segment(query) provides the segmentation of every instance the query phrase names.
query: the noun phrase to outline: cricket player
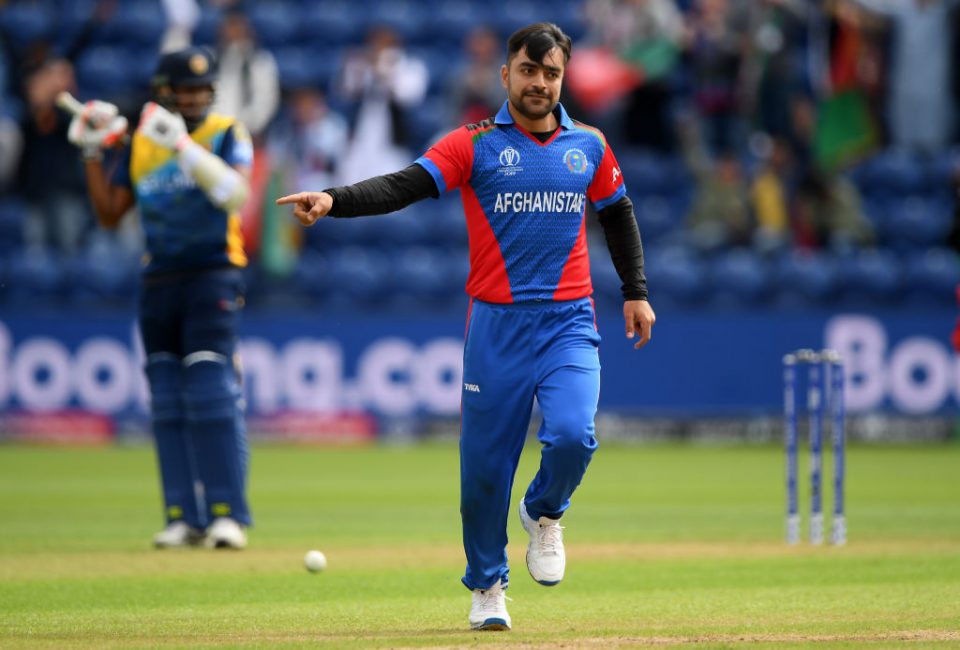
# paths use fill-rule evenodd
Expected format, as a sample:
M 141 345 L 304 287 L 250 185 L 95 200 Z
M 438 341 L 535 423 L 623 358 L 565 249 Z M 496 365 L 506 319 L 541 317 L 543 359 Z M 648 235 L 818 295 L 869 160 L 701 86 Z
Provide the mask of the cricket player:
M 556 585 L 564 577 L 565 559 L 560 522 L 595 450 L 594 420 L 599 396 L 600 365 L 586 241 L 585 212 L 588 200 L 598 212 L 615 267 L 622 281 L 627 338 L 639 337 L 636 348 L 648 343 L 656 316 L 648 303 L 641 240 L 617 161 L 601 132 L 571 119 L 558 100 L 572 41 L 553 23 L 536 23 L 511 35 L 500 77 L 509 97 L 495 117 L 452 131 L 405 170 L 342 187 L 281 197 L 277 203 L 293 205 L 294 215 L 306 226 L 324 216 L 349 217 L 389 212 L 459 187 L 468 225 L 471 267 L 465 291 L 471 296 L 464 352 L 461 440 L 461 512 L 467 568 L 462 581 L 472 592 L 471 629 L 510 630 L 504 592 L 509 580 L 506 531 L 511 489 L 536 397 L 544 419 L 537 435 L 542 447 L 540 468 L 519 505 L 520 521 L 530 537 L 526 560 L 532 578 L 543 585 Z
M 248 193 L 248 176 L 253 154 L 251 140 L 244 126 L 231 118 L 209 112 L 217 73 L 214 56 L 205 48 L 194 47 L 162 55 L 153 79 L 154 100 L 143 107 L 140 123 L 110 175 L 102 164 L 102 148 L 116 141 L 126 126 L 111 103 L 89 101 L 70 126 L 69 139 L 83 151 L 88 192 L 101 226 L 114 228 L 135 203 L 142 220 L 147 248 L 138 320 L 146 354 L 146 372 L 150 385 L 152 422 L 163 492 L 166 526 L 153 539 L 157 549 L 205 544 L 215 548 L 244 549 L 251 519 L 245 494 L 248 459 L 236 351 L 236 329 L 244 300 L 242 268 L 248 263 L 242 245 L 238 212 Z

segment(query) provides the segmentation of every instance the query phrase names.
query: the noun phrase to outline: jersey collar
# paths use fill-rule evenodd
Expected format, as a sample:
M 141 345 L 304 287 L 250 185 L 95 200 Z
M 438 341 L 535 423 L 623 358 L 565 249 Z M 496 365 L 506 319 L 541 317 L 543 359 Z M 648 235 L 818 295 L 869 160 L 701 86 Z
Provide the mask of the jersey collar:
M 514 125 L 514 120 L 509 110 L 509 100 L 506 100 L 496 115 L 493 123 L 499 125 Z M 554 111 L 559 123 L 562 128 L 568 130 L 574 127 L 573 121 L 568 115 L 561 103 L 558 102 Z

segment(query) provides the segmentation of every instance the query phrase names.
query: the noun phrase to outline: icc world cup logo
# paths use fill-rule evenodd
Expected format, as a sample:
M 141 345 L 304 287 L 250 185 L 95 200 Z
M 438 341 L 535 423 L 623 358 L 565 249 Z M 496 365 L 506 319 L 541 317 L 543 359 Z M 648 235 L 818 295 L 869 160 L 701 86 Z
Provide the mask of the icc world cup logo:
M 499 159 L 500 164 L 505 167 L 512 167 L 518 165 L 520 160 L 520 155 L 518 151 L 511 147 L 507 147 L 500 152 Z

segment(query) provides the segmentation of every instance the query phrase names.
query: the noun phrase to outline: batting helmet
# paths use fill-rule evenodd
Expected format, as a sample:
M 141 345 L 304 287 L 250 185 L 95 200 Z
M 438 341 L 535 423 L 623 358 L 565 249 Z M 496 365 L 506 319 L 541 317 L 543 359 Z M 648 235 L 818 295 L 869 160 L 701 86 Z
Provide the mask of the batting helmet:
M 217 61 L 212 51 L 206 47 L 193 46 L 184 49 L 163 54 L 160 59 L 152 79 L 153 87 L 174 86 L 193 86 L 212 85 L 217 79 Z

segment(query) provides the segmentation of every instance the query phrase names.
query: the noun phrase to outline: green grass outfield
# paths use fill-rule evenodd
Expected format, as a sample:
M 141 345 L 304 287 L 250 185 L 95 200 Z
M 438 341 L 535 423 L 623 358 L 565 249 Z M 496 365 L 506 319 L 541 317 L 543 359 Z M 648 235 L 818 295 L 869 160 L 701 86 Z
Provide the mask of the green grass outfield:
M 565 519 L 568 563 L 565 582 L 553 589 L 539 586 L 527 575 L 523 561 L 525 536 L 513 515 L 509 524 L 513 631 L 479 633 L 466 630 L 470 595 L 459 583 L 464 562 L 460 545 L 457 449 L 452 445 L 359 448 L 257 447 L 253 449 L 251 499 L 257 521 L 247 551 L 154 551 L 149 543 L 161 520 L 153 454 L 146 448 L 66 449 L 0 446 L 0 648 L 261 647 L 591 647 L 810 648 L 960 647 L 960 445 L 853 447 L 848 454 L 850 543 L 845 547 L 787 547 L 782 541 L 783 462 L 781 449 L 771 446 L 622 446 L 602 445 Z M 516 500 L 537 467 L 536 444 L 527 444 L 515 491 Z M 310 547 L 328 555 L 329 569 L 321 574 L 307 574 L 301 560 Z

